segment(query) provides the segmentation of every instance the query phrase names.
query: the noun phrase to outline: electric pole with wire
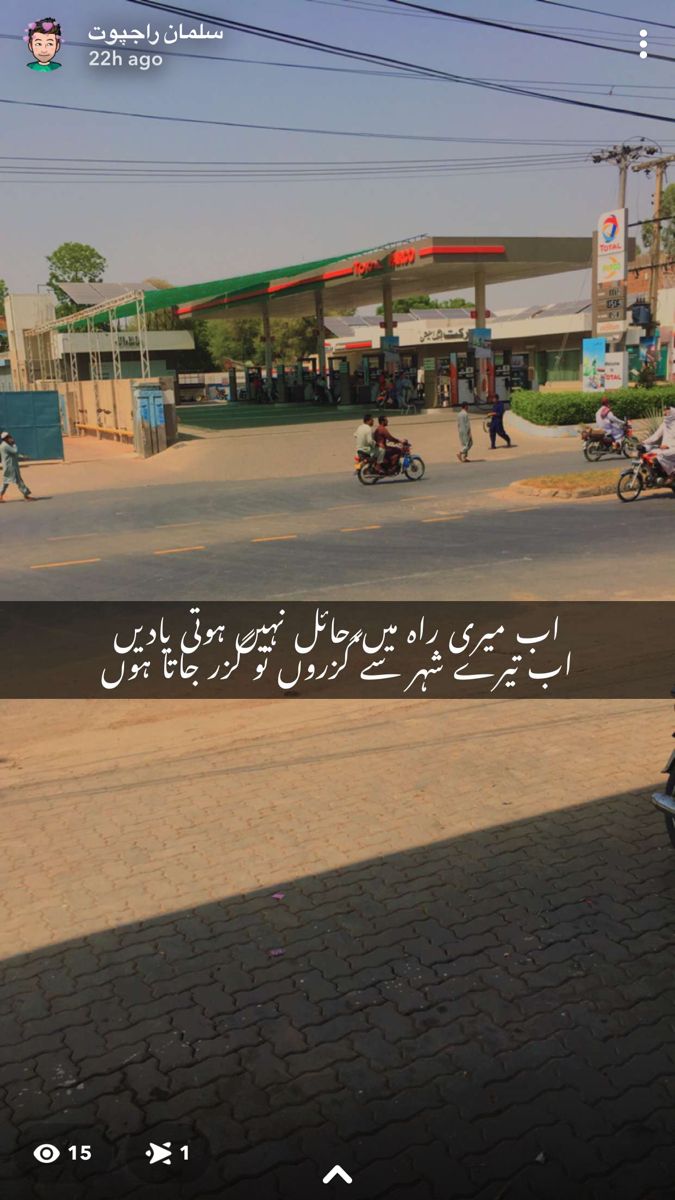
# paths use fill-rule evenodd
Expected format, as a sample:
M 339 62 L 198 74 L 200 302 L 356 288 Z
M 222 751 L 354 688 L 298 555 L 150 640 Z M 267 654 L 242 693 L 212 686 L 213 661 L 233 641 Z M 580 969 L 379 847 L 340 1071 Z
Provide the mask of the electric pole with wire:
M 632 170 L 637 172 L 642 171 L 655 173 L 655 189 L 653 201 L 653 217 L 652 224 L 649 299 L 652 325 L 656 326 L 660 269 L 661 243 L 661 210 L 664 178 L 669 164 L 675 162 L 675 155 L 667 155 L 646 163 L 633 164 Z
M 592 156 L 593 163 L 609 162 L 617 165 L 619 170 L 619 182 L 618 207 L 622 209 L 626 207 L 627 175 L 629 167 L 635 163 L 644 156 L 652 157 L 662 151 L 660 146 L 652 144 L 647 144 L 646 139 L 642 138 L 637 143 L 631 144 L 627 143 L 596 151 Z

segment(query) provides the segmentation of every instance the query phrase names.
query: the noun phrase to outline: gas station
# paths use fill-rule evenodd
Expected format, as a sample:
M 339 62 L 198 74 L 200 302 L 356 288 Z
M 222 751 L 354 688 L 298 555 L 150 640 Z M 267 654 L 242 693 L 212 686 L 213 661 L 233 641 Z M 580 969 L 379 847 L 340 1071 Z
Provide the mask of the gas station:
M 278 398 L 301 398 L 303 378 L 307 370 L 336 383 L 341 403 L 370 403 L 370 377 L 377 371 L 396 370 L 402 365 L 411 370 L 430 363 L 425 392 L 432 404 L 437 400 L 436 368 L 429 358 L 401 363 L 394 301 L 403 296 L 471 290 L 475 297 L 467 338 L 479 396 L 494 386 L 494 372 L 487 321 L 487 288 L 493 285 L 587 269 L 591 264 L 592 239 L 580 237 L 472 238 L 427 236 L 298 267 L 289 267 L 259 278 L 223 280 L 208 297 L 184 301 L 178 308 L 179 316 L 221 320 L 254 315 L 262 320 L 265 343 L 265 361 L 260 370 L 269 378 L 275 373 Z M 275 363 L 270 323 L 274 318 L 314 317 L 317 331 L 316 353 L 312 361 L 290 367 Z M 326 322 L 329 317 L 373 305 L 382 306 L 379 345 L 348 343 L 339 350 L 326 341 Z M 368 350 L 364 363 L 356 360 L 353 351 Z
M 20 337 L 25 352 L 21 385 L 31 390 L 50 388 L 65 393 L 71 426 L 79 432 L 130 440 L 135 410 L 134 391 L 151 380 L 165 392 L 175 390 L 176 378 L 165 378 L 152 360 L 147 315 L 170 307 L 179 318 L 209 320 L 260 319 L 264 336 L 264 363 L 245 365 L 245 399 L 303 402 L 326 398 L 345 405 L 371 403 L 371 379 L 383 371 L 424 370 L 425 404 L 458 403 L 458 385 L 447 401 L 442 369 L 457 377 L 462 369 L 471 383 L 467 398 L 482 400 L 499 388 L 499 373 L 504 361 L 494 354 L 486 298 L 491 286 L 588 269 L 592 258 L 591 237 L 422 237 L 262 272 L 170 288 L 128 285 L 67 316 L 25 322 L 30 328 L 10 330 L 10 345 Z M 474 307 L 462 315 L 461 347 L 455 346 L 443 359 L 420 350 L 403 356 L 394 301 L 410 295 L 468 291 L 474 294 Z M 300 363 L 280 363 L 274 353 L 273 320 L 311 317 L 316 327 L 316 354 Z M 362 318 L 376 325 L 366 343 L 330 341 L 331 328 L 342 314 L 381 305 L 382 318 Z M 138 386 L 132 385 L 126 364 L 132 329 Z M 229 401 L 240 399 L 238 372 L 233 363 L 229 369 Z M 453 352 L 463 349 L 463 367 Z M 101 337 L 109 353 L 103 363 Z M 458 314 L 448 308 L 445 319 Z

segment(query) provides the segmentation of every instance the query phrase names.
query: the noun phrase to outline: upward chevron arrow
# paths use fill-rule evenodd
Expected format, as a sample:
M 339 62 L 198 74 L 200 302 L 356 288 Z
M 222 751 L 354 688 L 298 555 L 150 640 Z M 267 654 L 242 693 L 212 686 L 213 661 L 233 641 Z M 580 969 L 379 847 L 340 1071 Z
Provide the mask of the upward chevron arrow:
M 322 1182 L 326 1184 L 330 1183 L 338 1175 L 345 1183 L 350 1184 L 352 1183 L 352 1179 L 339 1165 L 335 1165 L 325 1176 Z

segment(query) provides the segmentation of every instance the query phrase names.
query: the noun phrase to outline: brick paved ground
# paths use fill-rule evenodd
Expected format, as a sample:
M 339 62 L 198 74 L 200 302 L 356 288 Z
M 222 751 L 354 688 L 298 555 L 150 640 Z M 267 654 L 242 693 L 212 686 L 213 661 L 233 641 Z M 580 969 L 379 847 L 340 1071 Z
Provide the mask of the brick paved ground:
M 3 706 L 4 861 L 10 864 L 3 896 L 0 1055 L 4 1197 L 85 1200 L 161 1194 L 280 1200 L 336 1194 L 392 1200 L 558 1198 L 645 1200 L 671 1196 L 675 1157 L 675 991 L 671 932 L 675 858 L 645 798 L 667 753 L 671 714 L 667 703 L 494 702 L 488 706 L 431 703 L 307 704 L 159 704 L 148 710 L 121 703 Z M 60 1166 L 33 1168 L 31 1184 L 18 1180 L 9 1153 L 22 1138 L 48 1139 L 52 1121 L 63 1146 L 67 1130 L 97 1130 L 111 1152 L 86 1183 L 56 1175 Z M 184 1185 L 143 1183 L 124 1163 L 140 1146 L 124 1138 L 184 1136 L 186 1130 L 208 1138 L 212 1156 L 202 1176 Z M 339 1160 L 355 1183 L 322 1188 L 320 1175 Z

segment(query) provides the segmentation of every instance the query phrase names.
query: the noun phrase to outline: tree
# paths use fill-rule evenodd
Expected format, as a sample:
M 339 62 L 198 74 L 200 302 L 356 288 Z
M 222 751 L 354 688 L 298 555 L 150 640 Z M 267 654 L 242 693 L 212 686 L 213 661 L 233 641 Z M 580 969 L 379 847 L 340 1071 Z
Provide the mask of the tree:
M 67 242 L 60 245 L 47 259 L 50 270 L 48 281 L 48 285 L 54 293 L 58 302 L 57 315 L 63 315 L 75 311 L 77 307 L 59 286 L 60 283 L 73 282 L 100 282 L 107 267 L 107 261 L 97 250 L 86 244 L 74 242 Z
M 674 218 L 671 220 L 661 221 L 661 246 L 667 257 L 675 257 L 675 183 L 667 185 L 662 194 L 660 218 Z M 642 240 L 645 248 L 649 248 L 653 241 L 655 228 L 652 222 L 646 222 L 642 228 Z
M 221 368 L 224 359 L 230 358 L 237 362 L 251 362 L 257 365 L 265 364 L 265 352 L 262 322 L 259 318 L 241 318 L 229 321 L 207 321 L 207 341 L 215 364 Z M 313 318 L 293 318 L 289 319 L 276 319 L 271 322 L 271 334 L 273 350 L 273 361 L 289 364 L 316 353 L 317 345 L 316 325 Z
M 0 278 L 0 316 L 5 316 L 5 299 L 8 293 L 8 289 L 4 280 Z
M 425 294 L 399 298 L 393 302 L 393 313 L 406 313 L 414 309 L 436 308 L 447 309 L 462 308 L 467 307 L 468 303 L 465 299 L 459 298 L 451 300 L 439 301 Z M 384 309 L 381 304 L 377 309 L 377 314 L 382 316 Z

